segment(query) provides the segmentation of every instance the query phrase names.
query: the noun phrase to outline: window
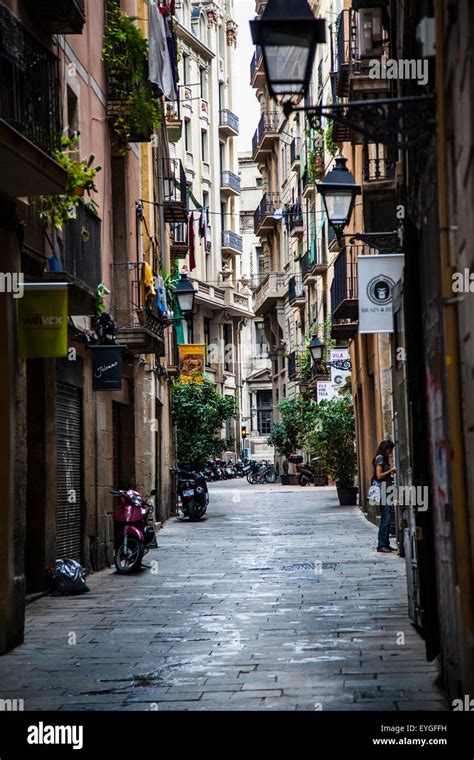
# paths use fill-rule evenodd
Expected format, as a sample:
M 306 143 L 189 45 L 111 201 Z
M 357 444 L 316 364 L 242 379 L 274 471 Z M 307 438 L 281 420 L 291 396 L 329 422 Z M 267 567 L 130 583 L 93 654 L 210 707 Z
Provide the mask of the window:
M 263 358 L 267 357 L 268 353 L 268 346 L 265 334 L 264 323 L 263 321 L 255 322 L 255 354 L 256 358 Z
M 259 177 L 257 178 L 256 179 L 256 187 L 258 188 L 262 188 L 263 186 L 263 178 Z
M 207 72 L 204 68 L 200 68 L 200 97 L 205 100 L 209 99 L 208 98 L 207 81 Z
M 219 109 L 220 111 L 224 109 L 225 107 L 225 98 L 224 85 L 223 83 L 219 83 L 219 88 L 218 92 L 219 96 Z
M 259 275 L 263 275 L 265 271 L 265 257 L 263 252 L 263 248 L 261 246 L 257 246 L 256 249 L 257 268 L 257 272 Z
M 202 160 L 205 162 L 209 161 L 208 160 L 208 134 L 206 130 L 202 130 L 201 133 L 201 150 Z
M 287 157 L 287 147 L 286 143 L 285 143 L 282 148 L 282 173 L 283 181 L 286 181 L 288 172 Z
M 187 152 L 191 152 L 192 147 L 191 140 L 191 123 L 189 119 L 185 119 L 185 124 L 184 122 L 185 127 L 184 131 L 185 145 L 185 149 Z
M 272 390 L 259 390 L 257 393 L 257 427 L 260 435 L 270 435 L 273 419 L 273 405 Z
M 182 59 L 183 81 L 183 85 L 188 85 L 189 83 L 189 58 L 188 54 L 184 53 L 182 55 Z
M 232 357 L 233 351 L 232 328 L 232 324 L 224 324 L 223 327 L 224 349 L 224 370 L 227 372 L 232 372 Z
M 206 360 L 205 358 L 206 367 L 211 367 L 211 364 L 209 354 L 209 346 L 211 342 L 211 318 L 204 318 L 204 337 L 205 347 L 206 355 L 205 353 Z

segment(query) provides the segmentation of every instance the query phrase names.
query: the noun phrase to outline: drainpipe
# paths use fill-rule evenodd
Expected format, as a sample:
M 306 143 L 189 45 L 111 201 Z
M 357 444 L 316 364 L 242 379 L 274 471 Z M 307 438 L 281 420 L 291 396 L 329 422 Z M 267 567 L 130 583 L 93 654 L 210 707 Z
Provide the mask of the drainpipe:
M 473 592 L 471 572 L 470 532 L 467 490 L 465 476 L 467 469 L 465 445 L 463 433 L 462 385 L 460 372 L 459 329 L 457 303 L 453 300 L 452 279 L 453 269 L 450 263 L 449 216 L 447 156 L 446 109 L 445 86 L 446 64 L 444 42 L 445 19 L 444 0 L 436 0 L 436 66 L 438 143 L 437 147 L 438 161 L 438 194 L 444 331 L 446 387 L 446 401 L 451 460 L 452 504 L 448 507 L 453 511 L 456 549 L 457 602 L 460 610 L 463 643 L 462 684 L 464 693 L 469 693 L 474 686 L 473 635 Z

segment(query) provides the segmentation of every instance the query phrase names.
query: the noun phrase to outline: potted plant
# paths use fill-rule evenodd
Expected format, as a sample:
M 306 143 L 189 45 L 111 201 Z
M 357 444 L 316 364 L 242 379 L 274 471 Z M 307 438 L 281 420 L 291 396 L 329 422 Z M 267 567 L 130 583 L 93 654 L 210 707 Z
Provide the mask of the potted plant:
M 356 505 L 358 488 L 353 485 L 356 471 L 355 428 L 355 419 L 351 397 L 345 396 L 338 399 L 326 400 L 319 402 L 317 424 L 306 434 L 306 443 L 310 449 L 316 451 L 320 457 L 320 464 L 324 471 L 331 475 L 336 485 L 340 506 Z

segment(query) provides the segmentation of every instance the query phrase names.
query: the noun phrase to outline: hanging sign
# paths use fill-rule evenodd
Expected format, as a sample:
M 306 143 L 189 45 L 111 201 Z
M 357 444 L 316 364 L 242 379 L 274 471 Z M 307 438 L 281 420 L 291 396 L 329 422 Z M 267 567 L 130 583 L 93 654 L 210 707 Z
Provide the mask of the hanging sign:
M 204 344 L 185 344 L 179 346 L 179 366 L 180 378 L 183 383 L 196 382 L 202 384 L 205 371 L 205 358 L 206 348 Z
M 324 381 L 318 381 L 317 384 L 317 402 L 324 400 L 330 400 L 336 398 L 338 395 L 337 388 L 332 382 Z
M 339 389 L 344 385 L 347 379 L 351 374 L 351 370 L 339 369 L 331 366 L 331 382 L 333 385 L 337 395 Z M 330 349 L 330 359 L 331 363 L 349 361 L 350 357 L 349 350 L 344 348 Z
M 123 350 L 127 346 L 117 345 L 103 345 L 89 346 L 92 351 L 92 367 L 93 391 L 116 391 L 122 389 L 122 364 Z
M 383 254 L 358 257 L 358 284 L 359 306 L 359 333 L 376 333 L 393 332 L 393 289 L 402 275 L 404 263 L 404 253 Z
M 66 357 L 68 350 L 68 283 L 24 283 L 24 297 L 17 300 L 17 327 L 18 349 L 20 358 L 53 358 Z

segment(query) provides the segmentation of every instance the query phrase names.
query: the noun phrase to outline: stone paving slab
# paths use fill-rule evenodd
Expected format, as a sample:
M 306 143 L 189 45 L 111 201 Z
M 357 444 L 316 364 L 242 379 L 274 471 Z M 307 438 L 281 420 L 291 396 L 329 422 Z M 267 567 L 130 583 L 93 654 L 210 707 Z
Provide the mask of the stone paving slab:
M 335 488 L 283 488 L 277 485 L 252 487 L 239 480 L 211 486 L 211 503 L 207 519 L 199 524 L 170 520 L 158 536 L 159 547 L 145 558 L 146 569 L 136 576 L 120 577 L 111 568 L 88 578 L 91 593 L 80 597 L 42 598 L 28 606 L 25 644 L 0 659 L 0 698 L 24 698 L 26 710 L 333 710 L 436 711 L 448 709 L 443 692 L 436 686 L 437 667 L 426 662 L 423 642 L 408 619 L 404 562 L 395 555 L 376 554 L 376 530 L 357 509 L 338 506 Z M 152 560 L 158 561 L 158 572 L 153 572 Z

